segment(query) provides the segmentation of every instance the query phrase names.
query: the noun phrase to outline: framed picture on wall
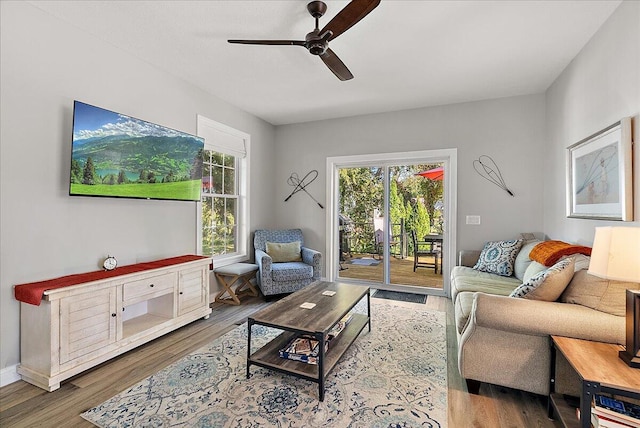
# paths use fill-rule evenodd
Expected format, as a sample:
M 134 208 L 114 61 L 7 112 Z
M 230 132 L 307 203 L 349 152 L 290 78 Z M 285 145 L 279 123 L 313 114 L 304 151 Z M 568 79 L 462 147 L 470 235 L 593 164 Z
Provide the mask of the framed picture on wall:
M 574 144 L 567 148 L 567 216 L 571 218 L 582 218 L 627 221 L 633 221 L 632 163 L 631 118 L 623 118 L 622 120 Z

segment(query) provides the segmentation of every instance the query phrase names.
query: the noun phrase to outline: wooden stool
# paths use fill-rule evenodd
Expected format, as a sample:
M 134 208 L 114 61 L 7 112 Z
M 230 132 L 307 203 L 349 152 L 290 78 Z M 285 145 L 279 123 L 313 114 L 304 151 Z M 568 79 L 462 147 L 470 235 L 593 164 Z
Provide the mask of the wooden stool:
M 255 276 L 255 273 L 258 269 L 258 265 L 247 263 L 237 263 L 219 268 L 214 270 L 215 275 L 224 288 L 215 296 L 215 301 L 235 305 L 240 305 L 239 297 L 247 295 L 254 296 L 258 296 L 258 290 L 251 284 L 250 279 Z M 231 287 L 239 281 L 235 291 Z M 227 292 L 230 297 L 221 297 Z

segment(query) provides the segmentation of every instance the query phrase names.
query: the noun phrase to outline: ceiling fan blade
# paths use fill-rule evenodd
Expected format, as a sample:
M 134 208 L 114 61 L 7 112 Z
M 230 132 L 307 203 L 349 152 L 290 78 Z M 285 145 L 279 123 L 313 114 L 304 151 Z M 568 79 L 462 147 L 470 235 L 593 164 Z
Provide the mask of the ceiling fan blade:
M 332 32 L 331 37 L 327 40 L 333 40 L 357 23 L 367 15 L 380 4 L 380 0 L 353 0 L 338 13 L 318 34 L 324 34 L 328 31 Z
M 265 45 L 288 45 L 305 46 L 305 41 L 285 40 L 228 40 L 228 43 L 237 44 Z
M 319 55 L 320 57 L 330 70 L 342 81 L 350 80 L 354 77 L 353 75 L 346 66 L 332 50 L 329 47 L 324 54 Z

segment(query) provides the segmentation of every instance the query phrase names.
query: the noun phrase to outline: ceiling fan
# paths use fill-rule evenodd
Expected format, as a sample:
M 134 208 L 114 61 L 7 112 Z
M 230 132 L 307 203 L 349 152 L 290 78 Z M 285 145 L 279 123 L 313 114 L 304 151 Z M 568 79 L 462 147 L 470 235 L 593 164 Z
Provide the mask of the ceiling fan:
M 307 34 L 304 41 L 294 40 L 228 40 L 229 43 L 240 44 L 269 45 L 292 45 L 305 47 L 311 54 L 319 56 L 327 66 L 341 81 L 353 79 L 353 75 L 341 60 L 328 46 L 329 41 L 333 40 L 357 23 L 379 5 L 380 0 L 351 0 L 321 31 L 319 27 L 319 18 L 323 16 L 327 9 L 326 3 L 319 1 L 311 1 L 307 6 L 307 10 L 315 19 L 315 29 Z

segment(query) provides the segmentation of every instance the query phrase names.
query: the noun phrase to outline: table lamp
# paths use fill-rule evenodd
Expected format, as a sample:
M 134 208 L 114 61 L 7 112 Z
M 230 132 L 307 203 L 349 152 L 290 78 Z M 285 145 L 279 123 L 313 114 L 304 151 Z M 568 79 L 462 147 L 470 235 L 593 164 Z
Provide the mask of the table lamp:
M 588 273 L 603 278 L 613 280 L 640 283 L 640 227 L 596 227 Z M 619 352 L 619 357 L 632 367 L 640 368 L 640 291 L 634 290 L 626 290 L 626 349 Z

